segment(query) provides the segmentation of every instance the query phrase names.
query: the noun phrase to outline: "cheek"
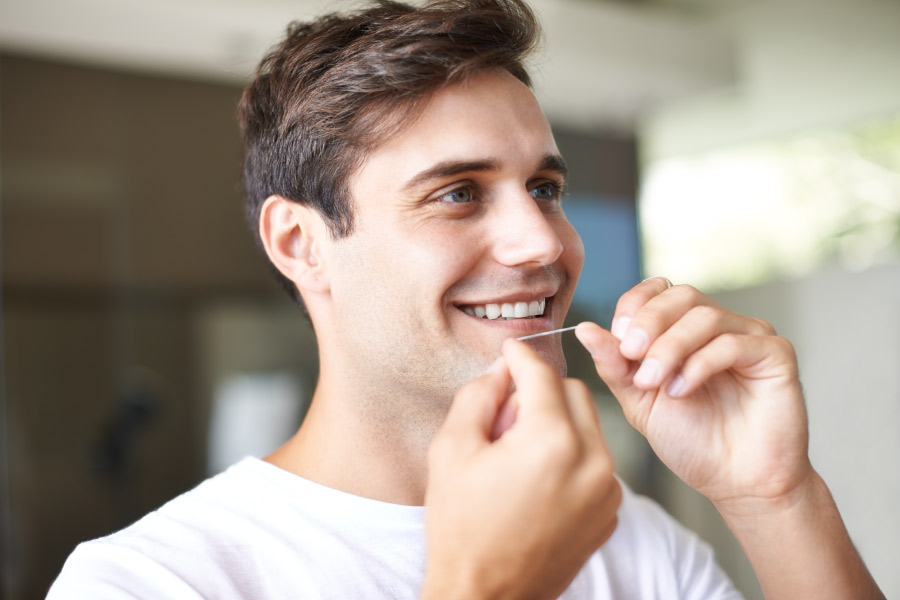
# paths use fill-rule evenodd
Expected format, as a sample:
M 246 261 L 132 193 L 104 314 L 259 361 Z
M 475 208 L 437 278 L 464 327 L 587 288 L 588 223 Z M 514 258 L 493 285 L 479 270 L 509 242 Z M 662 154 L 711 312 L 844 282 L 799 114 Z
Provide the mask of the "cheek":
M 562 260 L 564 264 L 573 285 L 577 280 L 582 270 L 584 263 L 585 253 L 583 243 L 581 238 L 573 226 L 567 221 L 557 230 L 564 249 Z
M 447 231 L 437 232 L 433 230 L 429 234 L 421 238 L 406 251 L 406 260 L 412 263 L 419 276 L 419 280 L 423 289 L 440 289 L 445 290 L 464 277 L 476 267 L 482 254 L 482 243 L 483 235 L 478 234 L 477 228 L 451 228 Z
M 391 263 L 390 253 L 381 240 L 356 234 L 338 241 L 329 259 L 328 267 L 330 272 L 332 300 L 339 312 L 344 315 L 377 310 L 393 294 L 392 289 L 398 281 L 398 275 L 403 273 L 402 269 Z

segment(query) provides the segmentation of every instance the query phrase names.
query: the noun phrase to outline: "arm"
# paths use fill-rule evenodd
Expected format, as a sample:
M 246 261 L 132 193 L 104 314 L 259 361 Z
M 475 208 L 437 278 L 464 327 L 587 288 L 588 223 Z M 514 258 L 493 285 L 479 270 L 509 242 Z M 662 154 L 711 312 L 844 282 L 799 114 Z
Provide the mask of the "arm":
M 741 505 L 715 504 L 745 551 L 760 581 L 766 598 L 841 598 L 880 599 L 884 598 L 854 547 L 826 485 L 818 475 L 813 473 L 808 483 L 788 497 L 774 504 L 745 502 Z
M 734 533 L 749 558 L 767 598 L 882 598 L 881 594 L 851 542 L 825 484 L 809 463 L 806 413 L 793 349 L 768 323 L 730 313 L 690 286 L 669 287 L 668 281 L 656 277 L 641 283 L 619 299 L 611 333 L 593 324 L 581 324 L 575 333 L 593 356 L 598 373 L 618 399 L 629 422 L 644 435 L 660 459 L 684 481 L 711 500 Z
M 429 477 L 426 495 L 427 566 L 421 598 L 555 598 L 563 592 L 592 553 L 614 533 L 621 493 L 588 389 L 579 381 L 561 379 L 528 345 L 509 339 L 503 347 L 503 359 L 491 372 L 463 387 L 453 402 L 445 423 L 432 442 L 428 455 Z M 516 402 L 516 422 L 497 439 L 494 427 L 506 401 Z M 509 397 L 510 383 L 515 382 L 518 391 Z

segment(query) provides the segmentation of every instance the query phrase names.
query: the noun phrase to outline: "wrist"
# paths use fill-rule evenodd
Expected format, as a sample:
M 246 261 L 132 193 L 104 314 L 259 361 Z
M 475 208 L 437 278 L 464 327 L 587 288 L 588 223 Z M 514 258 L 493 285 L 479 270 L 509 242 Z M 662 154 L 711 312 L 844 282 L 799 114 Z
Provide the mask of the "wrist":
M 427 566 L 420 596 L 420 600 L 486 600 L 500 599 L 501 595 L 491 592 L 475 573 L 465 568 L 431 564 Z
M 831 495 L 823 479 L 809 464 L 802 474 L 795 477 L 788 483 L 766 487 L 756 493 L 710 500 L 727 523 L 764 519 L 769 521 L 780 518 L 789 518 L 793 514 L 800 514 L 823 502 L 831 502 Z
M 822 598 L 884 598 L 853 545 L 829 490 L 821 477 L 811 467 L 808 476 L 785 493 L 768 497 L 758 496 L 714 503 L 729 527 L 739 541 L 752 565 L 767 599 Z

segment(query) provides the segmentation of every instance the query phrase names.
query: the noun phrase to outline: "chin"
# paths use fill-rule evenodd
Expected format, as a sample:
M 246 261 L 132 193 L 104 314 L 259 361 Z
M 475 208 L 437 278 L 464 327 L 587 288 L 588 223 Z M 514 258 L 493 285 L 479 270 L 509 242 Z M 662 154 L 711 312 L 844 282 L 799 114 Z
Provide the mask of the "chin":
M 555 369 L 558 374 L 563 378 L 567 376 L 567 363 L 562 349 L 561 342 L 557 336 L 549 336 L 546 338 L 540 338 L 526 341 L 539 355 L 542 359 Z

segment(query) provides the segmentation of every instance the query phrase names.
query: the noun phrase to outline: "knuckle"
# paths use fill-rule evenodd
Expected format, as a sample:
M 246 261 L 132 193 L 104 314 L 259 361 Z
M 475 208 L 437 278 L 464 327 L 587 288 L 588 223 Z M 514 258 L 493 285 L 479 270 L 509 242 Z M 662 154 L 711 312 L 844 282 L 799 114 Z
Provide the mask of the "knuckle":
M 740 354 L 744 345 L 743 336 L 732 333 L 724 333 L 719 335 L 702 351 L 695 354 L 685 363 L 682 374 L 686 379 L 691 380 L 700 372 L 704 373 L 724 361 L 727 362 Z
M 773 336 L 773 341 L 781 352 L 786 356 L 793 358 L 797 357 L 796 356 L 796 352 L 794 347 L 792 343 L 787 339 L 783 337 L 777 336 Z
M 544 455 L 549 462 L 555 465 L 560 466 L 571 467 L 581 461 L 582 449 L 571 429 L 562 425 L 553 428 L 548 432 L 543 447 Z
M 617 302 L 616 307 L 616 315 L 634 315 L 652 299 L 660 294 L 661 290 L 658 282 L 660 278 L 650 278 L 633 287 L 622 295 Z
M 623 494 L 620 483 L 610 474 L 610 478 L 604 482 L 604 486 L 602 489 L 602 505 L 614 513 L 621 505 Z
M 719 336 L 719 341 L 720 349 L 727 354 L 733 354 L 741 349 L 741 338 L 739 335 L 732 333 L 725 333 Z
M 633 320 L 632 326 L 642 329 L 646 332 L 655 332 L 661 329 L 665 314 L 662 308 L 648 305 L 643 307 Z
M 598 459 L 591 461 L 588 469 L 590 485 L 593 491 L 596 496 L 606 498 L 610 493 L 614 493 L 613 488 L 618 488 L 617 482 L 614 476 L 615 469 L 614 462 L 608 457 L 598 457 Z
M 686 284 L 682 284 L 673 287 L 670 291 L 679 295 L 679 301 L 684 305 L 695 307 L 706 307 L 710 309 L 719 311 L 720 314 L 725 312 L 723 308 L 705 293 L 693 286 Z
M 669 279 L 663 276 L 656 276 L 650 277 L 642 281 L 639 287 L 651 290 L 654 295 L 661 293 L 671 288 L 673 285 Z
M 725 319 L 724 311 L 720 307 L 705 305 L 699 305 L 692 307 L 689 311 L 693 319 L 696 319 L 714 329 L 722 325 Z
M 639 295 L 637 291 L 631 290 L 620 297 L 616 304 L 615 315 L 619 316 L 624 315 L 634 315 L 648 299 L 642 295 Z
M 615 462 L 611 453 L 601 439 L 599 443 L 590 445 L 590 449 L 586 454 L 583 464 L 583 472 L 590 485 L 599 489 L 605 489 L 609 487 L 611 483 L 615 483 Z
M 618 511 L 622 500 L 622 492 L 620 484 L 611 471 L 604 469 L 595 469 L 593 476 L 586 481 L 583 491 L 584 497 L 590 507 L 590 512 L 595 515 L 605 515 L 606 519 L 601 519 L 594 524 L 603 531 L 609 531 L 610 523 L 614 531 Z
M 682 297 L 692 300 L 697 300 L 704 299 L 707 297 L 694 286 L 687 284 L 679 284 L 673 286 L 669 291 L 670 294 L 676 294 Z
M 777 334 L 775 327 L 772 324 L 765 320 L 756 318 L 757 319 L 752 319 L 759 328 L 763 335 L 769 335 L 776 336 Z

